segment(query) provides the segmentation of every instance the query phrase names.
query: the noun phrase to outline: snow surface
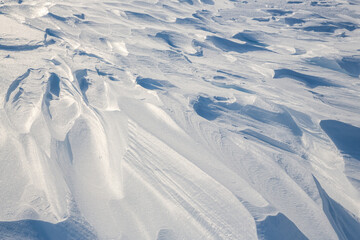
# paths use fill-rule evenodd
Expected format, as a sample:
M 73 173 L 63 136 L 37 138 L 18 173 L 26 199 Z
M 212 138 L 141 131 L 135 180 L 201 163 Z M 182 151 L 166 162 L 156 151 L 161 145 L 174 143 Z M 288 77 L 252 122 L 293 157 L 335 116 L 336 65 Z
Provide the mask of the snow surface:
M 1 0 L 0 5 L 0 239 L 155 239 L 159 240 L 192 239 L 360 239 L 360 2 L 356 0 L 299 1 L 269 0 L 248 1 L 232 0 L 107 0 L 64 0 L 60 1 L 30 0 Z

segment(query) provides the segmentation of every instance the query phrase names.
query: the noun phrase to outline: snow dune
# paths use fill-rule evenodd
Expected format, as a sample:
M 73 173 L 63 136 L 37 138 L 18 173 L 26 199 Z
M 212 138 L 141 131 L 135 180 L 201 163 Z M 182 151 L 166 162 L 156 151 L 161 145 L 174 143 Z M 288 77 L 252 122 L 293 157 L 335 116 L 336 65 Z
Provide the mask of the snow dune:
M 4 0 L 0 5 L 0 239 L 155 239 L 160 240 L 197 239 L 357 239 L 360 235 L 360 95 L 360 3 L 356 1 L 292 1 L 274 0 L 266 1 L 210 0 L 86 1 Z

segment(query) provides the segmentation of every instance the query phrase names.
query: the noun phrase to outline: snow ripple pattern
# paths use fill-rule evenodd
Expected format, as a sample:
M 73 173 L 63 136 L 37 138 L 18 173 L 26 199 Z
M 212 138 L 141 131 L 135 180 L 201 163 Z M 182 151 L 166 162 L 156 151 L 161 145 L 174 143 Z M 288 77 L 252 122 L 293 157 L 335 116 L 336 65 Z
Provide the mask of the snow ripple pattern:
M 360 5 L 358 0 L 296 1 L 274 0 L 265 1 L 213 0 L 84 1 L 4 0 L 0 4 L 0 239 L 106 239 L 151 239 L 164 240 L 187 239 L 350 239 L 358 239 L 360 235 Z

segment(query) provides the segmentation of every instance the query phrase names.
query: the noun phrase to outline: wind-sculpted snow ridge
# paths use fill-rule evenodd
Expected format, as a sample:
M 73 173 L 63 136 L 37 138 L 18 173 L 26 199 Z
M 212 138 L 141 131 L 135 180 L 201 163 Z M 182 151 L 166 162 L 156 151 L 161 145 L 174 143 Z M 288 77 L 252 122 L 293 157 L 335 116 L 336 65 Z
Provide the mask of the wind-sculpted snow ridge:
M 268 239 L 359 239 L 360 233 L 360 2 L 356 0 L 343 1 L 273 0 L 266 1 L 214 0 L 82 1 L 2 0 L 0 7 L 0 239 L 147 239 L 164 240 L 187 239 Z

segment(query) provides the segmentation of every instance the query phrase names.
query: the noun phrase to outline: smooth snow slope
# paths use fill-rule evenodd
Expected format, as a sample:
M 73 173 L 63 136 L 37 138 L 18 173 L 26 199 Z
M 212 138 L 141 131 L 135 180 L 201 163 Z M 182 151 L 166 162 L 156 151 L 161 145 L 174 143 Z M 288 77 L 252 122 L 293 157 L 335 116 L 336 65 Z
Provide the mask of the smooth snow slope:
M 259 0 L 255 1 L 225 0 L 174 0 L 120 1 L 71 0 L 55 1 L 33 0 L 2 0 L 0 4 L 0 239 L 168 239 L 360 239 L 360 2 L 356 0 L 312 1 Z

